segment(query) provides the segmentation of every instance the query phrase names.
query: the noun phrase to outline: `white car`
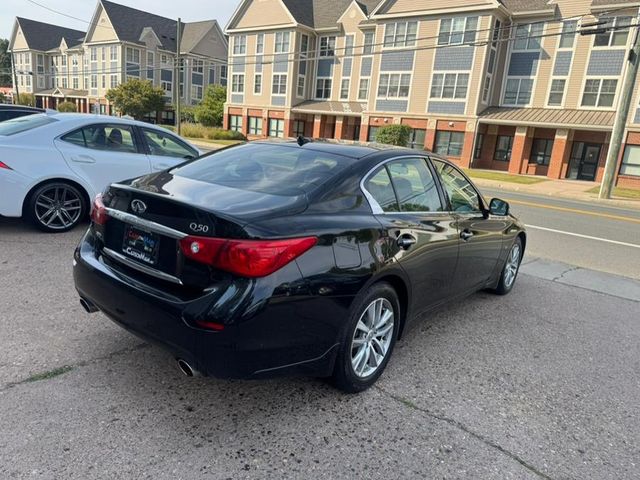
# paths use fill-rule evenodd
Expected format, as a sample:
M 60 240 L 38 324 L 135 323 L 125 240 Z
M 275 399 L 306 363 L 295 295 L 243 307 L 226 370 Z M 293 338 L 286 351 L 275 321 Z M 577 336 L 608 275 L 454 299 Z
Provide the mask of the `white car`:
M 88 215 L 93 198 L 111 183 L 167 169 L 202 154 L 197 148 L 165 129 L 137 121 L 107 116 L 69 113 L 46 113 L 17 118 L 0 123 L 0 217 L 25 217 L 41 230 L 49 232 L 62 232 L 73 228 Z

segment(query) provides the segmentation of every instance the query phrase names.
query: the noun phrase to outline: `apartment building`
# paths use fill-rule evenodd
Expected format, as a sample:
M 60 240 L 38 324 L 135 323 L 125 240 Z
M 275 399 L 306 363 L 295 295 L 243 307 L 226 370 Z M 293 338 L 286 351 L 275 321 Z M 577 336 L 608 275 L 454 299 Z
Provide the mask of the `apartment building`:
M 38 107 L 55 108 L 62 100 L 76 103 L 78 111 L 111 114 L 115 113 L 105 96 L 108 90 L 132 78 L 147 79 L 166 92 L 167 109 L 157 114 L 156 122 L 173 123 L 174 117 L 172 104 L 176 102 L 178 91 L 181 102 L 187 105 L 197 103 L 202 99 L 205 88 L 210 84 L 226 84 L 228 47 L 226 38 L 216 20 L 180 24 L 182 35 L 180 44 L 181 68 L 177 71 L 177 20 L 163 17 L 108 1 L 100 0 L 85 32 L 79 31 L 23 18 L 16 18 L 9 46 L 17 74 L 19 93 L 34 93 Z
M 301 135 L 359 141 L 374 141 L 377 129 L 388 124 L 408 124 L 413 130 L 410 146 L 442 153 L 462 166 L 598 182 L 602 175 L 629 50 L 637 22 L 639 2 L 615 0 L 452 0 L 445 3 L 434 0 L 395 0 L 373 1 L 329 0 L 242 0 L 225 30 L 230 37 L 228 102 L 225 107 L 225 126 L 253 137 L 290 137 Z M 618 186 L 640 186 L 640 107 L 639 92 L 634 93 L 634 109 L 628 120 L 625 146 L 618 171 Z M 614 28 L 595 35 L 579 35 L 579 30 L 598 21 Z

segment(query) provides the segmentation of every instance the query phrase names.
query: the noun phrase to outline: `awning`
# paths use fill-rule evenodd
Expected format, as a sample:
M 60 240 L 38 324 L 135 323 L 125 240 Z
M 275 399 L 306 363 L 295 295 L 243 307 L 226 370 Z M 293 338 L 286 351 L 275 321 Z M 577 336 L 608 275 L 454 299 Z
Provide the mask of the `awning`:
M 575 128 L 597 130 L 608 130 L 613 127 L 615 111 L 590 110 L 567 109 L 533 108 L 491 107 L 482 112 L 479 116 L 479 122 L 493 124 L 558 128 Z
M 358 116 L 362 114 L 366 105 L 365 103 L 353 102 L 327 101 L 306 101 L 293 107 L 292 111 L 297 113 L 330 114 L 352 116 Z

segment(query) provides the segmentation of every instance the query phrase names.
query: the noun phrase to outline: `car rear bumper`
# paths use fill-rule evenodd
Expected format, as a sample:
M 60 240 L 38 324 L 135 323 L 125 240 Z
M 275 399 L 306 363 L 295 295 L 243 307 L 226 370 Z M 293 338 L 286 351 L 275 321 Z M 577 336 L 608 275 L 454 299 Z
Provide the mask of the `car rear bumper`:
M 2 192 L 0 196 L 0 216 L 9 217 L 21 217 L 25 197 L 29 190 L 31 179 L 13 170 L 0 168 L 0 192 Z
M 305 290 L 297 294 L 273 295 L 273 288 L 267 298 L 260 298 L 260 292 L 270 291 L 263 285 L 251 281 L 248 292 L 235 298 L 252 298 L 252 302 L 243 304 L 244 311 L 238 316 L 241 320 L 226 324 L 223 331 L 211 331 L 192 326 L 190 320 L 194 311 L 213 311 L 213 295 L 204 293 L 198 298 L 186 301 L 151 292 L 135 280 L 111 268 L 95 253 L 93 233 L 89 230 L 74 253 L 74 279 L 80 297 L 94 305 L 116 323 L 135 334 L 170 351 L 177 358 L 182 358 L 203 374 L 223 378 L 258 378 L 297 374 L 324 376 L 331 375 L 337 351 L 339 334 L 347 315 L 344 299 L 334 299 L 309 295 Z M 215 319 L 224 324 L 228 319 Z

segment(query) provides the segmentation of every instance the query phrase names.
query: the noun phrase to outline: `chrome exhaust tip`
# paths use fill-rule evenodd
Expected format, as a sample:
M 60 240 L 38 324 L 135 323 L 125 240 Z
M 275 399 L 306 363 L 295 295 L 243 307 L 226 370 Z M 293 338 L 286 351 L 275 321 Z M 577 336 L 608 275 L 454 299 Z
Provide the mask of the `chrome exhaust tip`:
M 94 313 L 98 311 L 99 310 L 94 304 L 87 300 L 83 298 L 80 298 L 80 303 L 84 310 L 88 313 Z
M 177 361 L 178 367 L 183 374 L 188 377 L 195 377 L 200 376 L 200 372 L 192 367 L 188 362 L 183 359 L 177 359 Z

